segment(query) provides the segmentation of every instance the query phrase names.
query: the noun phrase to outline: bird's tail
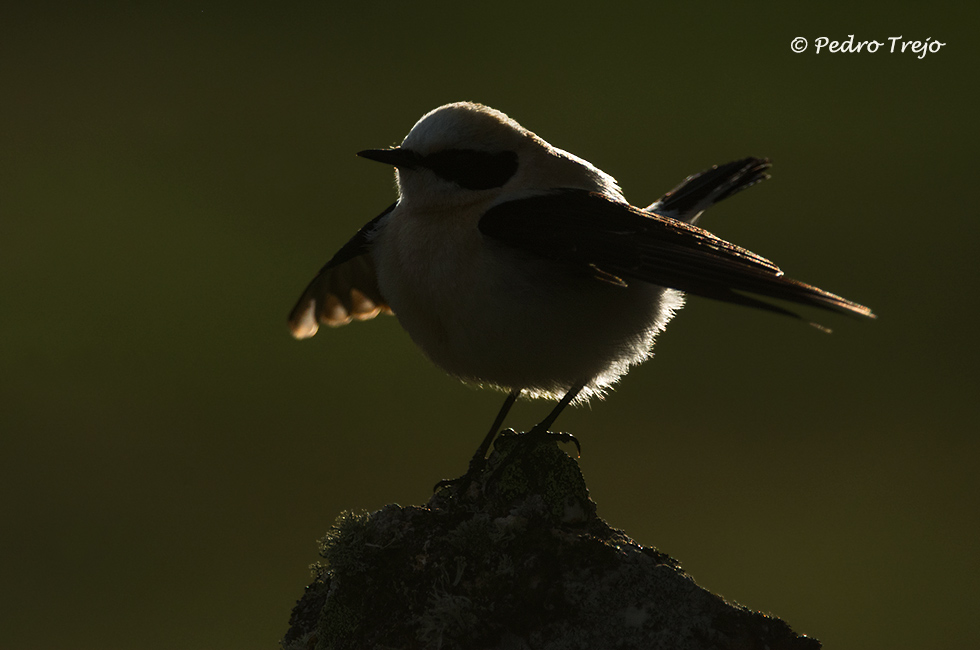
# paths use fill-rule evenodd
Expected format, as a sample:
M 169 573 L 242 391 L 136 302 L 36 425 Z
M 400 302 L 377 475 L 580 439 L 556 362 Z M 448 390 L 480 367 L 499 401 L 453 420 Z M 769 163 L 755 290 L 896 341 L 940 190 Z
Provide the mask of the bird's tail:
M 721 165 L 717 165 L 688 177 L 677 186 L 644 210 L 694 224 L 704 210 L 714 204 L 748 187 L 769 178 L 767 171 L 771 165 L 767 158 L 749 157 Z

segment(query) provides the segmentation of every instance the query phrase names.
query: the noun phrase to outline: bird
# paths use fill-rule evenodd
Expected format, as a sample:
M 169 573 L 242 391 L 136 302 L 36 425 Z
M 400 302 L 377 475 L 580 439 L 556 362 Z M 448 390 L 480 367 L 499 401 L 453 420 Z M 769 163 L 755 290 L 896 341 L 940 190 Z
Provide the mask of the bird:
M 546 434 L 566 405 L 601 398 L 628 370 L 653 356 L 654 341 L 685 302 L 685 295 L 700 296 L 803 319 L 772 299 L 875 319 L 869 308 L 809 284 L 788 278 L 776 264 L 695 225 L 706 208 L 766 179 L 772 163 L 766 158 L 749 157 L 694 173 L 645 209 L 629 204 L 616 180 L 584 159 L 551 145 L 502 112 L 472 101 L 442 105 L 421 117 L 398 146 L 360 151 L 357 156 L 394 167 L 398 199 L 358 231 L 322 268 L 304 291 L 288 318 L 294 338 L 313 337 L 321 324 L 335 327 L 392 313 L 432 363 L 464 382 L 504 390 L 508 395 L 474 459 L 484 456 L 514 403 L 522 396 L 557 402 L 548 416 L 527 433 Z

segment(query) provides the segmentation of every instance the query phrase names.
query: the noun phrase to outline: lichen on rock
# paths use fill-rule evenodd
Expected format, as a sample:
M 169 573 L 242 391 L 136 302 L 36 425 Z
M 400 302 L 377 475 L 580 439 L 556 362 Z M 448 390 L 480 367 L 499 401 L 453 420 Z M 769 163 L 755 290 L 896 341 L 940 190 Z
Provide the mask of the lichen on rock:
M 389 505 L 372 514 L 342 513 L 320 543 L 322 563 L 314 565 L 314 580 L 294 609 L 282 646 L 284 650 L 409 649 L 464 649 L 667 648 L 673 650 L 713 648 L 819 649 L 817 640 L 796 634 L 782 621 L 730 603 L 698 586 L 670 556 L 637 543 L 599 518 L 576 461 L 552 443 L 506 436 L 499 439 L 484 469 L 467 485 L 458 483 L 436 492 L 425 507 Z

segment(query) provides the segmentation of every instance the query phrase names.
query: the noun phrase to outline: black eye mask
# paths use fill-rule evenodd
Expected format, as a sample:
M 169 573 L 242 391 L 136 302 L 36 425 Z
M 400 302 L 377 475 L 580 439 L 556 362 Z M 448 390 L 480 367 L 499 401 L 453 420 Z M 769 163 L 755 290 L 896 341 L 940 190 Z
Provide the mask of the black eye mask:
M 418 165 L 429 169 L 442 178 L 455 183 L 463 188 L 473 190 L 484 190 L 503 186 L 516 172 L 518 165 L 518 157 L 514 151 L 489 152 L 467 149 L 447 149 L 423 157 Z

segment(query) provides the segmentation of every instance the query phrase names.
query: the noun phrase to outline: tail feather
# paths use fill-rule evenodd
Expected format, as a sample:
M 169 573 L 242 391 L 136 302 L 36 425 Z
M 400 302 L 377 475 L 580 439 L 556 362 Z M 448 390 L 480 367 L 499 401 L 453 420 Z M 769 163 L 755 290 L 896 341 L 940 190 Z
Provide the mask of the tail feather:
M 688 177 L 677 186 L 644 210 L 694 224 L 704 210 L 714 204 L 736 193 L 770 177 L 767 171 L 771 165 L 770 161 L 766 158 L 747 157 L 730 163 L 715 166 Z

